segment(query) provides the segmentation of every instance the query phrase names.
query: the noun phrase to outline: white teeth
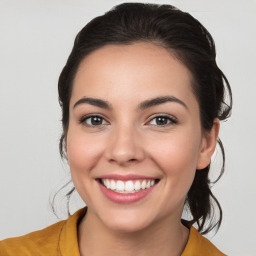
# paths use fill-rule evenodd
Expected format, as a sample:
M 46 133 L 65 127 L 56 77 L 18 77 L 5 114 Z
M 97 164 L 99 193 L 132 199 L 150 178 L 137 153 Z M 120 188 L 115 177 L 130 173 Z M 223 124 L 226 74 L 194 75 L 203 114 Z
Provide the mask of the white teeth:
M 115 190 L 116 188 L 116 182 L 113 180 L 111 180 L 110 183 L 110 188 L 111 190 Z
M 110 189 L 111 185 L 110 181 L 107 179 L 108 180 L 103 180 L 105 181 L 104 185 L 109 189 Z
M 139 191 L 141 187 L 140 186 L 140 181 L 136 181 L 134 187 L 135 191 Z
M 141 188 L 144 189 L 146 188 L 146 180 L 143 180 L 142 185 L 141 183 Z
M 123 181 L 119 180 L 116 182 L 116 190 L 121 191 L 123 191 L 125 187 L 125 185 Z
M 103 184 L 106 188 L 119 193 L 134 193 L 138 191 L 146 189 L 154 185 L 155 185 L 155 180 L 130 180 L 126 181 L 109 179 L 102 179 L 102 182 Z
M 132 181 L 127 181 L 125 184 L 125 191 L 129 192 L 133 192 L 134 190 L 134 186 Z

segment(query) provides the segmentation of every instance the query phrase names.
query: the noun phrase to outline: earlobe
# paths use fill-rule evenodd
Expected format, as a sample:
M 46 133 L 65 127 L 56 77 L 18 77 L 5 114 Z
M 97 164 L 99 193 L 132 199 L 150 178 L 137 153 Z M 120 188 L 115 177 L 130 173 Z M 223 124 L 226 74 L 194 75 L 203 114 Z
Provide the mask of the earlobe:
M 199 170 L 205 168 L 210 164 L 211 158 L 215 150 L 215 149 L 217 142 L 219 131 L 220 123 L 218 118 L 215 118 L 213 124 L 212 128 L 209 132 L 205 132 L 202 139 L 201 148 L 199 154 L 197 164 L 197 168 L 195 168 Z

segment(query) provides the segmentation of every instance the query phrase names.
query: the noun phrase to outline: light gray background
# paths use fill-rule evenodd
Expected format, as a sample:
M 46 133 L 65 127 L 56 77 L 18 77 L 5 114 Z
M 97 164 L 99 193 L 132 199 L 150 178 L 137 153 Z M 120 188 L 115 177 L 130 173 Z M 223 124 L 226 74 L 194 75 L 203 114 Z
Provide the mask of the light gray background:
M 122 1 L 118 0 L 99 1 L 79 0 L 73 1 L 63 0 L 0 0 L 0 239 L 20 235 L 43 228 L 57 220 L 52 213 L 49 206 L 49 197 L 62 185 L 69 180 L 69 169 L 61 160 L 58 153 L 58 140 L 61 132 L 60 113 L 57 98 L 57 84 L 58 76 L 70 52 L 76 33 L 92 18 L 103 13 Z M 255 116 L 256 104 L 255 74 L 256 70 L 256 24 L 255 19 L 256 1 L 212 0 L 147 1 L 147 2 L 172 4 L 183 10 L 191 13 L 205 25 L 214 37 L 217 48 L 218 64 L 230 81 L 234 97 L 234 105 L 232 118 L 221 126 L 221 137 L 226 148 L 227 162 L 225 174 L 213 189 L 223 208 L 224 214 L 223 224 L 217 235 L 210 234 L 210 239 L 222 250 L 229 255 L 240 256 L 256 256 L 256 237 L 255 233 L 256 223 L 256 153 L 256 120 Z M 81 200 L 75 199 L 72 205 L 72 212 L 82 206 Z M 63 217 L 64 207 L 59 213 Z M 64 201 L 58 202 L 63 205 Z

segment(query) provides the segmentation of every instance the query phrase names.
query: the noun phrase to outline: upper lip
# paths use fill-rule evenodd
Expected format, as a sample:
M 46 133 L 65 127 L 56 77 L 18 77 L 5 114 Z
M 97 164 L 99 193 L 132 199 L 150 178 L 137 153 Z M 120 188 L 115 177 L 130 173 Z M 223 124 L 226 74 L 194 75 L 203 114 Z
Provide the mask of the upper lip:
M 160 179 L 157 177 L 147 176 L 143 175 L 133 174 L 104 174 L 106 175 L 102 175 L 96 178 L 99 179 L 105 179 L 122 180 L 137 180 L 141 179 L 142 180 L 151 180 Z

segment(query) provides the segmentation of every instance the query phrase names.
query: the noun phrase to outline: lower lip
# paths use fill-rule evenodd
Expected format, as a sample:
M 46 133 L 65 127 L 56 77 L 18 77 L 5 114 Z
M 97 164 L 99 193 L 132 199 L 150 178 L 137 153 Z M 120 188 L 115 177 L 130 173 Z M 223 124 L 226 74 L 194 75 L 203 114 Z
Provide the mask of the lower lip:
M 125 204 L 136 202 L 144 198 L 154 189 L 156 185 L 153 186 L 149 188 L 132 193 L 118 193 L 108 189 L 100 183 L 99 184 L 100 188 L 103 193 L 107 198 L 116 203 L 120 203 Z

